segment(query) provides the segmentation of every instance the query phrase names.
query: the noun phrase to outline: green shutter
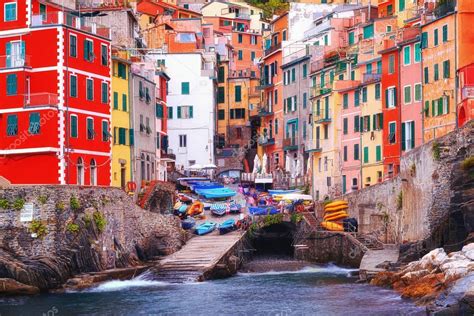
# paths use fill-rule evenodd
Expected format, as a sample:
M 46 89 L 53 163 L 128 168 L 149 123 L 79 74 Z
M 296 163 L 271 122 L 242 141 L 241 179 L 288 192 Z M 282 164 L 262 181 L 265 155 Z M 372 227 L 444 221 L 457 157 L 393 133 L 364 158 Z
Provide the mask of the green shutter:
M 30 121 L 29 122 L 29 133 L 32 134 L 39 134 L 40 130 L 40 117 L 39 113 L 31 113 L 29 117 Z
M 423 32 L 422 34 L 421 41 L 421 48 L 423 48 L 423 49 L 428 47 L 428 34 L 427 32 Z
M 127 111 L 128 110 L 127 105 L 127 96 L 126 94 L 122 94 L 122 109 L 123 111 Z
M 6 45 L 6 64 L 7 68 L 8 68 L 12 67 L 11 52 L 11 42 L 7 42 Z
M 438 115 L 440 115 L 444 114 L 443 107 L 443 97 L 440 97 L 438 100 Z
M 412 135 L 411 142 L 411 148 L 415 148 L 415 121 L 413 121 L 411 125 L 411 137 Z
M 366 117 L 368 118 L 367 122 L 367 131 L 370 131 L 370 115 Z
M 359 160 L 359 144 L 354 144 L 354 160 Z
M 343 175 L 342 178 L 342 194 L 345 194 L 346 192 L 346 175 Z
M 177 117 L 178 119 L 181 118 L 181 106 L 178 106 L 177 109 Z
M 383 113 L 380 113 L 379 116 L 380 117 L 379 126 L 380 129 L 383 129 Z
M 447 60 L 443 62 L 443 78 L 449 78 L 450 76 L 450 60 Z
M 241 87 L 242 86 L 239 85 L 235 86 L 235 102 L 240 102 L 242 101 L 241 92 Z
M 189 118 L 193 118 L 193 106 L 189 106 Z
M 102 92 L 101 98 L 101 102 L 105 104 L 109 103 L 108 102 L 108 93 L 109 95 L 108 88 L 108 84 L 103 82 L 101 85 L 101 94 Z
M 354 32 L 350 32 L 349 35 L 349 45 L 353 45 L 355 42 L 355 36 Z
M 293 82 L 295 82 L 296 78 L 296 71 L 294 67 L 291 71 L 292 81 Z
M 401 12 L 405 10 L 405 0 L 399 0 L 399 11 Z
M 406 149 L 406 140 L 405 125 L 407 124 L 403 123 L 401 125 L 401 145 L 402 151 L 405 151 Z
M 109 133 L 108 122 L 106 121 L 102 121 L 102 141 L 108 141 L 109 139 Z
M 8 74 L 7 77 L 7 95 L 16 95 L 17 93 L 17 75 L 15 74 Z
M 440 80 L 439 79 L 439 66 L 440 65 L 436 64 L 434 66 L 434 81 Z
M 84 60 L 88 61 L 89 51 L 89 41 L 88 41 L 85 39 L 84 38 L 83 45 L 84 43 L 83 48 L 83 54 Z
M 167 107 L 167 111 L 168 119 L 173 119 L 173 107 Z
M 377 114 L 374 114 L 372 119 L 373 121 L 372 129 L 374 132 L 377 128 L 376 122 Z
M 447 42 L 448 40 L 448 25 L 444 25 L 442 29 L 442 34 L 443 32 L 442 36 L 443 42 Z
M 372 23 L 371 25 L 365 26 L 363 29 L 363 35 L 364 39 L 368 39 L 373 37 L 374 33 L 374 26 Z
M 188 95 L 190 93 L 190 89 L 189 82 L 182 82 L 181 85 L 181 94 L 186 95 Z
M 71 116 L 71 130 L 70 135 L 75 138 L 79 135 L 78 134 L 77 116 Z
M 363 159 L 364 163 L 368 163 L 369 161 L 369 149 L 366 145 L 366 147 L 364 147 L 364 155 Z
M 354 97 L 354 106 L 357 107 L 359 106 L 360 102 L 360 92 L 359 90 L 355 90 Z
M 223 83 L 225 80 L 225 68 L 223 67 L 219 67 L 218 72 L 218 81 L 219 83 Z
M 437 46 L 439 43 L 439 34 L 438 29 L 435 29 L 434 32 L 434 46 Z
M 405 46 L 403 50 L 404 58 L 404 65 L 407 65 L 411 63 L 411 51 L 410 46 Z
M 343 134 L 347 134 L 348 132 L 348 118 L 344 118 L 343 121 Z
M 359 117 L 357 114 L 354 118 L 354 132 L 359 132 L 360 129 L 359 128 L 360 123 L 359 118 Z
M 134 144 L 134 131 L 135 130 L 131 129 L 129 131 L 129 142 L 130 146 L 133 146 Z
M 225 101 L 225 87 L 218 87 L 218 103 L 224 103 Z
M 426 67 L 424 69 L 424 82 L 425 84 L 429 83 L 429 69 L 430 68 Z
M 117 110 L 118 108 L 118 92 L 113 92 L 113 108 Z
M 376 147 L 376 161 L 378 162 L 382 160 L 381 157 L 381 147 L 382 146 L 378 145 Z
M 414 46 L 415 52 L 414 57 L 414 61 L 416 62 L 420 62 L 421 60 L 421 45 L 420 43 L 416 43 Z
M 75 76 L 70 76 L 71 83 L 70 84 L 70 90 L 71 88 L 70 95 L 72 97 L 77 97 L 77 77 Z
M 375 86 L 375 99 L 378 100 L 380 99 L 381 86 L 378 82 Z
M 431 116 L 433 117 L 436 116 L 436 105 L 435 100 L 432 100 L 432 110 L 431 114 L 432 112 Z

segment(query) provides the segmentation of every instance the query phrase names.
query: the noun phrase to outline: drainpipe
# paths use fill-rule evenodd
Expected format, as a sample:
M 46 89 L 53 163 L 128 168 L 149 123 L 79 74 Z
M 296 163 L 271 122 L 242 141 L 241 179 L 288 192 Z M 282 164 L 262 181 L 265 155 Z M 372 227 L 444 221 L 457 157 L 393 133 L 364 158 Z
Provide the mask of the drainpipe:
M 455 79 L 454 93 L 453 91 L 454 100 L 455 106 L 454 104 L 455 112 L 455 126 L 456 130 L 459 126 L 458 125 L 458 86 L 458 82 L 457 78 L 458 74 L 457 70 L 458 68 L 458 47 L 457 40 L 458 36 L 457 29 L 457 21 L 459 14 L 460 13 L 456 12 L 454 20 L 455 26 L 455 76 L 454 81 Z

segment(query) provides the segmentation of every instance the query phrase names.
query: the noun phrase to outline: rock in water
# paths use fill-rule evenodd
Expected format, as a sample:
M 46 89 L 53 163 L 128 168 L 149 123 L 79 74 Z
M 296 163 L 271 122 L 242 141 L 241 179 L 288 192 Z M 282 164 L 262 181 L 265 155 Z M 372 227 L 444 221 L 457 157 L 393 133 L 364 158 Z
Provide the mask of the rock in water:
M 32 295 L 39 294 L 40 290 L 36 287 L 28 285 L 18 282 L 15 280 L 7 278 L 1 278 L 0 281 L 0 295 Z

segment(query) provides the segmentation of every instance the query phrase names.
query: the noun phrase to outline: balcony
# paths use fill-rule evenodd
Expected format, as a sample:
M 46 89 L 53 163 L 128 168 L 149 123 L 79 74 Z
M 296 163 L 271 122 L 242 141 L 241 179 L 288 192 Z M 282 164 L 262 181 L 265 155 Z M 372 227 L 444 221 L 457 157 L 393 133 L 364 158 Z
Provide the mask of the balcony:
M 58 95 L 57 94 L 49 93 L 35 93 L 31 94 L 24 94 L 25 100 L 24 108 L 38 107 L 47 106 L 57 107 L 59 103 Z
M 275 139 L 266 135 L 261 135 L 258 139 L 258 144 L 262 146 L 267 146 L 276 144 L 275 143 Z
M 376 73 L 364 73 L 363 76 L 363 81 L 362 81 L 364 84 L 373 82 L 380 81 L 382 76 L 382 74 Z
M 271 116 L 274 114 L 273 109 L 271 107 L 267 106 L 258 109 L 258 116 L 262 117 Z
M 166 160 L 174 161 L 176 160 L 176 156 L 171 148 L 169 148 L 165 150 L 163 148 L 161 151 L 161 159 L 163 160 L 167 159 Z
M 474 98 L 474 86 L 467 86 L 462 88 L 462 98 L 463 100 L 469 98 Z
M 327 124 L 331 122 L 332 120 L 331 109 L 321 109 L 320 111 L 316 111 L 313 115 L 314 119 L 314 122 L 317 124 Z
M 110 0 L 106 1 L 100 0 L 80 0 L 76 2 L 79 9 L 110 9 L 125 8 L 130 7 L 129 2 L 128 0 Z
M 332 88 L 328 87 L 322 87 L 324 88 L 318 87 L 312 87 L 310 93 L 310 95 L 312 98 L 320 96 L 331 93 L 332 92 Z
M 28 56 L 22 55 L 2 55 L 4 56 L 0 56 L 0 69 L 24 68 L 32 67 L 31 66 L 30 59 L 31 57 L 27 55 Z
M 107 38 L 110 38 L 110 28 L 99 24 L 92 21 L 86 17 L 80 18 L 76 16 L 69 14 L 65 12 L 60 11 L 44 14 L 37 14 L 32 16 L 31 27 L 38 27 L 54 25 L 67 25 L 74 28 L 90 33 Z
M 247 68 L 245 69 L 230 71 L 228 75 L 228 78 L 257 78 L 256 71 L 251 69 L 252 68 Z
M 204 77 L 210 77 L 208 78 L 214 79 L 218 77 L 216 77 L 216 73 L 215 69 L 202 69 L 201 72 L 201 76 Z
M 310 72 L 313 73 L 323 69 L 325 65 L 325 64 L 323 60 L 317 60 L 312 62 L 311 61 L 310 68 Z
M 269 78 L 263 77 L 260 80 L 260 86 L 259 84 L 258 89 L 262 90 L 268 88 L 273 87 L 274 85 L 273 81 L 273 77 L 268 79 Z
M 278 43 L 278 44 L 270 46 L 269 48 L 265 49 L 264 56 L 266 56 L 280 49 L 281 49 L 281 42 Z
M 295 137 L 292 137 L 288 138 L 284 138 L 283 141 L 283 146 L 284 150 L 297 150 L 298 148 L 298 146 L 297 141 Z
M 320 141 L 319 139 L 307 139 L 304 144 L 305 148 L 305 152 L 321 152 L 322 150 L 321 146 Z

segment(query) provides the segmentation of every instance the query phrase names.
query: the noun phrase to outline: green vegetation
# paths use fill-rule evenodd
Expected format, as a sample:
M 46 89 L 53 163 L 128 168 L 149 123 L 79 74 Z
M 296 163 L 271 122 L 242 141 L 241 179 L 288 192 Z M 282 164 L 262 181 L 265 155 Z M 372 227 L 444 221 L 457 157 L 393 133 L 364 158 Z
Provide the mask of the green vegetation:
M 74 223 L 69 223 L 66 227 L 67 231 L 71 233 L 74 233 L 75 234 L 79 232 L 79 225 Z
M 4 198 L 0 199 L 0 207 L 1 209 L 5 209 L 5 210 L 10 208 L 10 202 L 6 199 L 2 199 Z
M 87 228 L 89 228 L 92 222 L 92 218 L 90 214 L 85 214 L 83 218 L 83 220 Z
M 397 196 L 397 201 L 396 199 L 397 206 L 397 210 L 401 210 L 403 206 L 403 194 L 401 190 Z
M 107 223 L 105 218 L 103 214 L 101 212 L 97 211 L 93 213 L 93 215 L 94 221 L 97 228 L 100 233 L 103 232 L 105 228 Z
M 70 199 L 70 206 L 73 211 L 76 211 L 80 209 L 81 207 L 79 200 L 74 196 L 73 195 Z
M 270 19 L 271 19 L 273 15 L 279 15 L 289 10 L 289 3 L 282 0 L 247 0 L 247 3 L 263 10 L 264 16 L 265 18 Z
M 20 198 L 17 198 L 13 203 L 13 208 L 18 211 L 20 211 L 23 207 L 25 203 L 24 199 Z
M 55 206 L 56 210 L 59 211 L 64 211 L 65 207 L 63 202 L 59 201 L 58 201 Z
M 38 238 L 40 238 L 44 237 L 47 233 L 47 229 L 46 227 L 41 221 L 37 220 L 33 220 L 30 225 L 29 228 L 31 232 L 36 234 Z
M 295 224 L 299 223 L 303 218 L 303 215 L 299 213 L 293 213 L 290 218 L 291 222 Z
M 41 195 L 37 197 L 39 198 L 37 199 L 40 204 L 45 204 L 47 202 L 48 198 L 49 197 L 45 195 Z
M 441 145 L 439 143 L 435 142 L 432 145 L 433 158 L 438 161 L 440 160 L 441 154 Z
M 466 171 L 470 170 L 470 169 L 474 168 L 474 156 L 471 156 L 463 160 L 461 164 L 461 168 Z

